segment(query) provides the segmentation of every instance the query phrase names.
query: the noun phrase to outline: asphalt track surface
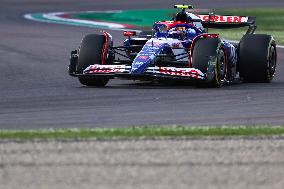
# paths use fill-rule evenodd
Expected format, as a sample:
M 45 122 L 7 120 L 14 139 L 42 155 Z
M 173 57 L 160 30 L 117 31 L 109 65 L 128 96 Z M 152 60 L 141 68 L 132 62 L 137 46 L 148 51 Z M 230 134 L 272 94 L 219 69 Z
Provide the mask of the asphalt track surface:
M 272 84 L 243 84 L 224 87 L 220 89 L 198 89 L 193 86 L 155 85 L 140 82 L 113 80 L 104 88 L 93 88 L 81 86 L 77 80 L 68 76 L 67 71 L 69 52 L 77 47 L 82 37 L 89 33 L 95 33 L 100 30 L 61 25 L 40 23 L 23 19 L 24 13 L 67 11 L 102 10 L 149 8 L 168 8 L 177 2 L 169 1 L 164 2 L 160 0 L 146 2 L 141 0 L 113 1 L 107 0 L 103 1 L 49 0 L 27 0 L 23 1 L 13 0 L 1 0 L 0 15 L 0 128 L 12 129 L 31 128 L 110 127 L 125 127 L 135 125 L 185 124 L 190 125 L 203 125 L 270 124 L 284 124 L 284 49 L 279 49 L 277 74 Z M 284 1 L 276 0 L 267 1 L 263 0 L 257 1 L 238 1 L 219 0 L 215 1 L 191 1 L 195 6 L 201 8 L 268 7 L 284 7 Z M 124 40 L 119 31 L 109 31 L 114 37 L 116 45 Z

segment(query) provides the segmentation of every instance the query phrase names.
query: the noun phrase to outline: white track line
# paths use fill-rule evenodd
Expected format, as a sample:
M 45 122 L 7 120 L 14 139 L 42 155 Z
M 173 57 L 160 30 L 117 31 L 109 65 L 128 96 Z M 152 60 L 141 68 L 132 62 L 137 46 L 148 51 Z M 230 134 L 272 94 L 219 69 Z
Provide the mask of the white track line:
M 102 22 L 86 20 L 82 20 L 69 18 L 63 18 L 59 16 L 67 13 L 63 12 L 57 12 L 55 13 L 51 13 L 43 14 L 43 17 L 49 20 L 61 21 L 66 22 L 77 23 L 89 25 L 92 25 L 100 27 L 106 27 L 116 29 L 121 29 L 125 28 L 125 26 L 121 24 L 114 23 L 108 22 Z

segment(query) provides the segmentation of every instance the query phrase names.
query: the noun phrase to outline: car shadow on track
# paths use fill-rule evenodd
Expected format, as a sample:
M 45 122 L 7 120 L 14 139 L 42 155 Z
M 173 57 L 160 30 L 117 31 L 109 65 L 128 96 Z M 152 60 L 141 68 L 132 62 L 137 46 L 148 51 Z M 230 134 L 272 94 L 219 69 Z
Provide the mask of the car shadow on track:
M 191 82 L 171 81 L 156 82 L 148 81 L 111 81 L 109 84 L 104 87 L 81 86 L 78 88 L 93 89 L 97 88 L 109 90 L 110 89 L 129 89 L 127 90 L 136 89 L 159 89 L 157 90 L 166 89 L 184 89 L 205 90 L 255 90 L 264 89 L 262 90 L 270 89 L 268 90 L 275 89 L 284 89 L 284 82 L 275 81 L 271 83 L 245 83 L 231 84 L 227 84 L 223 86 L 220 88 L 213 88 L 199 87 L 195 85 L 196 84 Z

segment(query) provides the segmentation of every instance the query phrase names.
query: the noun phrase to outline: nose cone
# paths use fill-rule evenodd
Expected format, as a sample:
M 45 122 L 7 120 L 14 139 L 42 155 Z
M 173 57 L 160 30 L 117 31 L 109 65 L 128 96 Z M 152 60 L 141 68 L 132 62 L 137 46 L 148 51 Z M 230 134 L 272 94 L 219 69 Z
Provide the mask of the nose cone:
M 136 58 L 134 60 L 132 64 L 131 71 L 131 73 L 135 73 L 138 74 L 143 72 L 151 62 L 151 58 L 148 54 L 144 55 L 142 55 L 138 54 Z
M 134 60 L 132 64 L 131 73 L 140 74 L 145 71 L 145 70 L 154 60 L 157 55 L 159 55 L 162 50 L 167 44 L 164 42 L 160 40 L 151 39 L 144 45 L 142 49 L 138 54 Z

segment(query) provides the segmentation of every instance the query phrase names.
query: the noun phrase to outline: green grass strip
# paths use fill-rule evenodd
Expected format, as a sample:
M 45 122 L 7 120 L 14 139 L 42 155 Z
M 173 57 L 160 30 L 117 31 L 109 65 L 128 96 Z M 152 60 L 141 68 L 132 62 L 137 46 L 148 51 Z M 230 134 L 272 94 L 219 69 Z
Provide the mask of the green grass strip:
M 218 136 L 224 137 L 229 136 L 263 136 L 280 135 L 284 135 L 284 126 L 242 126 L 206 127 L 199 127 L 179 126 L 171 127 L 150 126 L 146 127 L 119 128 L 103 129 L 59 129 L 37 130 L 0 130 L 0 139 L 18 139 L 22 140 L 45 139 L 101 139 L 122 138 L 159 137 L 195 137 Z

